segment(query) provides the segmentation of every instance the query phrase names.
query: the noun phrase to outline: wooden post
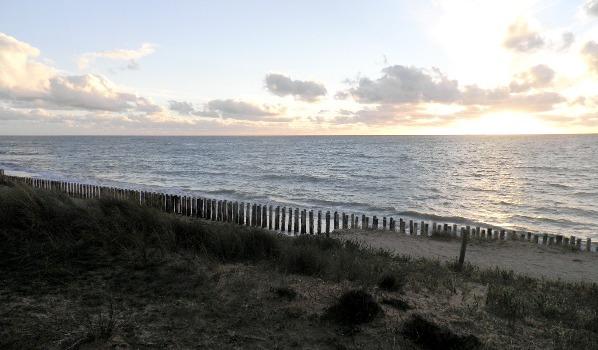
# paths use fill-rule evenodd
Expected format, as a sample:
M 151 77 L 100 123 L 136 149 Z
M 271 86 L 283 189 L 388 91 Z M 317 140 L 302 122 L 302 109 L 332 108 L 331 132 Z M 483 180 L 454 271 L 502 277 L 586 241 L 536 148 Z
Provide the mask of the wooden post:
M 420 224 L 420 235 L 422 236 L 426 235 L 424 233 L 425 229 L 425 225 L 424 221 L 421 221 Z
M 547 245 L 548 237 L 547 233 L 546 235 L 545 233 L 542 238 L 542 243 L 543 245 Z
M 563 245 L 566 246 L 568 246 L 570 243 L 570 238 L 566 237 L 564 237 L 563 241 Z
M 253 203 L 251 207 L 251 221 L 250 226 L 252 227 L 256 227 L 257 225 L 257 204 Z
M 294 235 L 297 235 L 299 231 L 299 209 L 297 208 L 295 208 L 294 229 L 293 231 Z
M 356 225 L 355 224 L 355 217 L 354 213 L 351 213 L 351 229 L 354 229 Z
M 429 235 L 428 231 L 429 233 L 429 224 L 427 223 L 425 223 L 425 235 L 427 236 Z
M 328 211 L 326 212 L 325 225 L 325 230 L 326 236 L 329 236 L 330 232 L 330 211 Z
M 563 237 L 562 235 L 557 235 L 555 240 L 555 244 L 558 245 L 562 245 Z
M 414 234 L 414 231 L 413 220 L 409 220 L 409 234 L 412 235 Z
M 570 243 L 571 245 L 575 245 L 576 243 L 576 238 L 575 236 L 571 236 L 570 239 Z
M 459 258 L 457 268 L 460 271 L 462 269 L 464 262 L 466 251 L 467 244 L 469 232 L 467 231 L 469 230 L 465 231 L 462 230 L 461 245 Z
M 396 231 L 395 230 L 395 222 L 393 218 L 391 216 L 389 219 L 389 230 L 392 232 Z
M 505 230 L 500 230 L 500 240 L 504 240 L 505 238 Z
M 586 249 L 585 250 L 589 252 L 591 251 L 591 238 L 587 238 L 586 241 L 586 247 L 585 247 Z
M 268 220 L 268 229 L 271 230 L 273 229 L 273 209 L 272 205 L 269 205 Z
M 580 238 L 578 238 L 576 242 L 576 245 L 577 251 L 581 251 L 581 247 L 582 239 Z
M 313 210 L 310 210 L 309 213 L 309 232 L 312 236 L 314 233 L 314 219 Z
M 361 228 L 363 229 L 367 229 L 366 222 L 366 218 L 365 214 L 362 214 L 362 223 Z
M 322 221 L 321 214 L 321 210 L 318 210 L 317 221 L 317 234 L 320 235 L 322 233 L 321 228 L 321 219 Z
M 355 216 L 354 220 L 355 219 L 353 228 L 356 229 L 360 228 L 359 227 L 359 217 L 360 216 L 356 215 Z
M 383 223 L 382 227 L 383 225 L 383 230 L 386 230 L 387 226 L 387 218 L 385 217 L 383 217 Z
M 292 209 L 293 208 L 289 207 L 288 224 L 288 233 L 291 234 L 292 232 Z
M 262 206 L 262 210 L 261 227 L 264 228 L 264 229 L 268 227 L 268 209 L 266 205 L 264 205 Z
M 377 216 L 374 215 L 372 218 L 372 229 L 377 230 L 378 228 L 378 220 Z
M 281 231 L 284 232 L 285 232 L 286 228 L 286 207 L 284 207 L 282 208 L 281 223 Z
M 277 206 L 275 210 L 275 222 L 274 229 L 277 231 L 279 231 L 280 225 L 280 206 Z
M 301 212 L 301 233 L 302 235 L 306 234 L 306 226 L 307 228 L 306 221 L 306 209 L 303 209 Z
M 239 212 L 238 224 L 241 225 L 245 225 L 245 209 L 244 202 L 241 202 L 239 205 Z
M 251 203 L 247 203 L 246 207 L 245 224 L 247 226 L 251 226 Z
M 338 213 L 336 210 L 334 213 L 333 221 L 334 219 L 333 225 L 334 223 L 334 231 L 337 231 L 339 227 L 339 220 Z
M 418 223 L 416 222 L 414 222 L 414 235 L 417 236 L 418 230 Z

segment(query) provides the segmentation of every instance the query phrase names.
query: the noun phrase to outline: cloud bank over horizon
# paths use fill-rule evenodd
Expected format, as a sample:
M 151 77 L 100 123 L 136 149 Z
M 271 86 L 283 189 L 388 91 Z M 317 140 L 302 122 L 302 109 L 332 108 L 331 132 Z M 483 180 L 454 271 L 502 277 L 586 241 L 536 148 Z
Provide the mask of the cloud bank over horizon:
M 505 133 L 582 132 L 598 132 L 598 46 L 594 34 L 598 33 L 598 1 L 591 0 L 579 3 L 576 9 L 584 22 L 575 29 L 561 27 L 547 28 L 527 14 L 504 20 L 501 34 L 494 43 L 495 51 L 504 57 L 505 68 L 501 70 L 488 66 L 487 77 L 479 82 L 453 75 L 450 62 L 442 66 L 425 66 L 389 59 L 363 74 L 358 67 L 335 78 L 306 79 L 285 73 L 261 73 L 263 80 L 255 79 L 246 83 L 256 87 L 246 92 L 195 97 L 192 89 L 183 94 L 160 89 L 159 82 L 153 90 L 135 82 L 135 76 L 117 76 L 97 65 L 102 60 L 151 80 L 153 65 L 138 72 L 139 60 L 150 55 L 157 61 L 162 47 L 177 51 L 166 43 L 143 42 L 130 49 L 96 50 L 72 56 L 79 72 L 73 73 L 60 67 L 35 46 L 7 33 L 0 33 L 0 133 L 37 133 L 170 134 L 239 134 L 480 133 L 493 128 Z M 221 72 L 221 77 L 234 81 L 233 77 Z M 115 77 L 126 82 L 115 83 Z

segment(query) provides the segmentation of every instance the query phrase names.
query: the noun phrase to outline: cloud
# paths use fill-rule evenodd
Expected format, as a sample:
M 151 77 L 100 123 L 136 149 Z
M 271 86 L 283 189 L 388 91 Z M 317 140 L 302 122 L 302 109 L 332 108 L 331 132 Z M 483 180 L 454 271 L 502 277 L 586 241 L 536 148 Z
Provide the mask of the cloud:
M 587 14 L 594 16 L 598 16 L 598 0 L 587 0 L 584 5 L 583 7 L 585 10 Z
M 242 121 L 257 121 L 280 122 L 284 122 L 292 120 L 291 118 L 280 117 L 280 115 L 285 112 L 283 108 L 264 105 L 259 105 L 243 101 L 231 99 L 215 99 L 206 103 L 202 109 L 195 108 L 191 102 L 169 100 L 169 109 L 183 116 L 197 116 L 209 118 L 213 118 L 232 119 Z
M 581 51 L 581 53 L 585 59 L 586 63 L 591 71 L 598 73 L 598 44 L 594 41 L 588 41 L 584 46 Z
M 131 111 L 146 113 L 158 112 L 161 108 L 145 98 L 121 91 L 107 79 L 99 75 L 92 74 L 78 75 L 67 75 L 61 74 L 55 69 L 39 61 L 39 50 L 6 34 L 0 33 L 0 87 L 0 98 L 22 107 L 42 107 L 52 109 L 67 109 L 100 110 L 116 112 Z
M 129 61 L 125 68 L 130 69 L 138 69 L 139 66 L 137 60 L 145 56 L 152 54 L 156 50 L 156 45 L 149 43 L 143 43 L 140 48 L 135 50 L 127 49 L 120 49 L 86 53 L 85 53 L 80 56 L 78 60 L 78 66 L 81 70 L 85 69 L 98 58 L 102 58 L 120 61 Z
M 327 122 L 334 124 L 362 124 L 370 126 L 435 126 L 433 127 L 445 126 L 459 119 L 465 119 L 474 118 L 479 116 L 479 108 L 474 106 L 466 107 L 454 112 L 441 114 L 428 111 L 424 106 L 416 104 L 405 104 L 399 105 L 387 104 L 383 104 L 375 107 L 367 107 L 355 112 L 351 112 L 343 110 L 339 111 L 338 115 Z
M 56 70 L 36 60 L 40 53 L 38 49 L 5 34 L 0 33 L 0 97 L 4 96 L 14 98 L 34 98 L 40 96 L 49 88 L 50 78 L 56 75 Z
M 522 19 L 518 19 L 517 21 L 510 25 L 507 31 L 507 34 L 503 42 L 503 46 L 511 50 L 518 52 L 531 52 L 543 47 L 545 42 L 539 33 L 531 29 L 528 22 Z
M 312 81 L 293 80 L 289 77 L 281 74 L 275 74 L 274 73 L 266 75 L 265 80 L 266 89 L 275 95 L 283 97 L 290 95 L 297 99 L 310 102 L 314 102 L 320 97 L 325 96 L 327 93 L 325 86 L 319 83 Z
M 247 102 L 230 99 L 216 99 L 208 102 L 205 107 L 204 113 L 209 116 L 217 115 L 223 118 L 227 118 L 241 120 L 261 120 L 274 121 L 279 118 L 274 118 L 284 111 L 267 105 L 261 106 Z
M 575 41 L 575 35 L 571 32 L 564 32 L 562 35 L 562 45 L 560 49 L 561 50 L 565 50 L 569 48 Z
M 554 70 L 547 66 L 548 65 L 540 64 L 530 68 L 529 70 L 516 75 L 513 81 L 509 85 L 511 92 L 515 92 L 517 93 L 527 91 L 533 88 L 541 88 L 546 87 L 550 85 L 554 78 L 555 74 Z
M 359 79 L 356 86 L 350 89 L 349 92 L 356 101 L 364 103 L 405 103 L 428 102 L 443 102 L 448 103 L 457 101 L 460 94 L 457 81 L 449 79 L 437 69 L 426 70 L 414 67 L 408 67 L 400 65 L 388 66 L 382 70 L 382 76 L 376 80 L 372 80 L 366 77 Z
M 169 105 L 169 109 L 178 113 L 182 115 L 192 115 L 196 112 L 194 106 L 190 103 L 191 102 L 170 100 L 169 102 L 168 100 Z

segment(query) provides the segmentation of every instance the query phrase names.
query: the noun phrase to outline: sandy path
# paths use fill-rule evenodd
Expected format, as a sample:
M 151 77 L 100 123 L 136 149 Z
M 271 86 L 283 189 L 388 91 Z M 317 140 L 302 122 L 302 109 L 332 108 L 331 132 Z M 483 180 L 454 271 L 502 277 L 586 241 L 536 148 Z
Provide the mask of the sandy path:
M 598 283 L 598 254 L 596 253 L 566 251 L 562 248 L 538 246 L 528 242 L 508 241 L 472 241 L 467 248 L 466 261 L 481 267 L 491 268 L 498 267 L 534 277 L 542 277 L 572 281 L 586 281 Z M 432 240 L 428 238 L 414 237 L 381 231 L 350 231 L 340 233 L 339 237 L 346 239 L 357 240 L 375 248 L 383 248 L 404 255 L 415 257 L 435 258 L 446 261 L 455 259 L 459 256 L 460 241 L 444 241 Z

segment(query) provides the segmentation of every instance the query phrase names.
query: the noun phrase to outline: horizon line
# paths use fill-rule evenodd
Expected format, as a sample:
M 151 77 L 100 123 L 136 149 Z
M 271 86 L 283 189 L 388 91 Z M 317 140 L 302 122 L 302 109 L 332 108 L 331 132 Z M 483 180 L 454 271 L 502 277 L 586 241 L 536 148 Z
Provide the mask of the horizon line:
M 0 137 L 89 137 L 373 137 L 406 136 L 412 137 L 417 136 L 567 136 L 598 135 L 598 133 L 514 133 L 512 134 L 265 134 L 263 135 L 259 134 L 255 135 L 247 134 L 203 134 L 195 135 L 173 134 L 0 134 Z

